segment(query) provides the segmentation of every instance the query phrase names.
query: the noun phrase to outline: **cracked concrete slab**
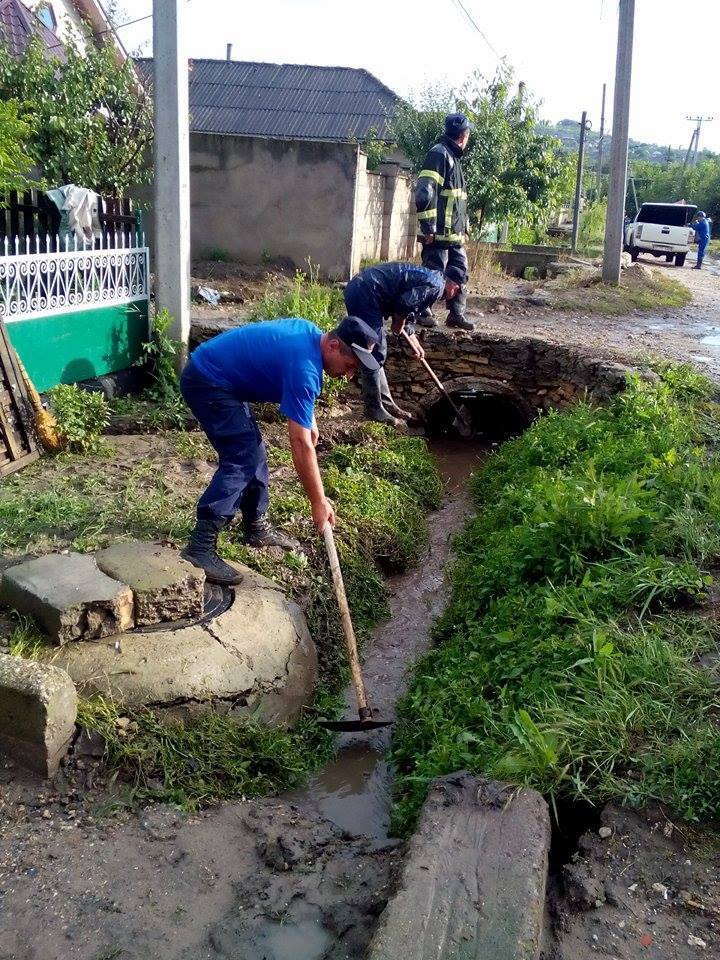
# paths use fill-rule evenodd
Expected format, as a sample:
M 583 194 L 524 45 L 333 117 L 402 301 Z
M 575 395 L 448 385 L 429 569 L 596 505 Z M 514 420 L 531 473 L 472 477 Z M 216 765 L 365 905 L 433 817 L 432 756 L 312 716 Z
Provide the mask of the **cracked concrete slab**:
M 61 645 L 73 640 L 102 638 L 126 631 L 134 626 L 134 607 L 132 591 L 127 585 L 111 578 L 98 569 L 94 556 L 76 553 L 63 553 L 46 555 L 6 568 L 0 582 L 0 604 L 33 617 L 53 643 Z
M 96 553 L 95 558 L 99 569 L 112 578 L 127 584 L 133 591 L 135 602 L 135 619 L 137 627 L 200 617 L 202 613 L 205 573 L 184 560 L 176 550 L 156 542 L 131 541 L 114 544 Z
M 239 565 L 246 579 L 234 590 L 233 606 L 210 623 L 178 629 L 126 634 L 119 654 L 111 637 L 98 643 L 79 643 L 63 648 L 52 660 L 68 671 L 82 695 L 102 694 L 111 696 L 129 709 L 143 706 L 174 707 L 188 703 L 195 709 L 212 709 L 222 703 L 243 706 L 259 706 L 268 721 L 281 724 L 291 719 L 310 698 L 317 678 L 317 654 L 301 610 L 276 585 Z
M 516 789 L 463 772 L 435 780 L 423 807 L 417 832 L 410 841 L 399 886 L 381 917 L 368 954 L 368 960 L 393 960 L 411 956 L 417 960 L 536 960 L 540 949 L 550 838 L 550 823 L 547 805 L 537 791 Z

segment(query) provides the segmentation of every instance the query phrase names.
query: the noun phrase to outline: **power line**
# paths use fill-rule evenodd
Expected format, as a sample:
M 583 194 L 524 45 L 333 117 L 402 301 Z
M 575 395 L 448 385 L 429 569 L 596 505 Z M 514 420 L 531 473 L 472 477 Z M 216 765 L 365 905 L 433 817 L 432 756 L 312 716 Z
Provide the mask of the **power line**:
M 488 47 L 498 60 L 502 60 L 501 56 L 493 46 L 486 35 L 479 26 L 469 11 L 464 4 L 462 0 L 453 0 L 453 2 L 458 9 L 462 12 L 475 30 L 482 38 Z

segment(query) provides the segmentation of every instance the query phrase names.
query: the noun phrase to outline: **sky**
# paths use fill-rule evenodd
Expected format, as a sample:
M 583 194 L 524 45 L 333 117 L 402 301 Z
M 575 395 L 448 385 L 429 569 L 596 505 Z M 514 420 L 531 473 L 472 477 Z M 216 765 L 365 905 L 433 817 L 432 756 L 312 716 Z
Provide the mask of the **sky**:
M 187 0 L 184 9 L 189 57 L 225 59 L 227 42 L 233 43 L 232 58 L 239 60 L 361 67 L 367 69 L 403 97 L 414 96 L 427 87 L 458 85 L 475 70 L 492 75 L 503 56 L 541 104 L 541 115 L 550 122 L 578 117 L 586 109 L 594 130 L 599 129 L 602 85 L 608 83 L 606 125 L 611 125 L 618 0 L 352 0 Z M 675 147 L 688 146 L 693 126 L 686 116 L 718 116 L 703 126 L 701 146 L 720 152 L 720 91 L 713 53 L 720 31 L 720 3 L 716 0 L 693 0 L 685 5 L 675 0 L 636 0 L 635 37 L 630 122 L 631 138 Z M 142 45 L 144 55 L 151 55 L 153 19 L 149 18 L 118 30 L 129 51 Z M 119 0 L 118 23 L 152 14 L 152 0 Z M 476 25 L 462 12 L 463 5 Z

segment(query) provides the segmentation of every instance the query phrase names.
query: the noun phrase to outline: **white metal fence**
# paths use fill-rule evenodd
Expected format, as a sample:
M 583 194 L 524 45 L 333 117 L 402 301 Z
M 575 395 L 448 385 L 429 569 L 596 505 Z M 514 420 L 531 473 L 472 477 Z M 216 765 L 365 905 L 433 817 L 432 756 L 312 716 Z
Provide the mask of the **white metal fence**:
M 149 296 L 149 257 L 144 234 L 131 237 L 118 233 L 113 239 L 113 246 L 100 239 L 94 247 L 67 240 L 63 243 L 56 237 L 27 237 L 22 240 L 16 237 L 14 244 L 4 241 L 4 256 L 0 252 L 0 317 L 9 322 L 41 316 L 74 312 L 85 309 L 147 300 Z M 54 248 L 56 252 L 44 252 Z

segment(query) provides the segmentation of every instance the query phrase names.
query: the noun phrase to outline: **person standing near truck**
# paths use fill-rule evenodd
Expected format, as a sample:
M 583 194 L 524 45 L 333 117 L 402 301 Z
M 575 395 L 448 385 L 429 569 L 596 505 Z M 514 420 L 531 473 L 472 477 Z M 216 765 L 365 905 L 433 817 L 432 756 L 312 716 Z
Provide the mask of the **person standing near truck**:
M 416 186 L 415 197 L 419 230 L 418 240 L 422 245 L 422 264 L 429 269 L 445 273 L 447 267 L 453 267 L 462 274 L 463 279 L 458 295 L 449 302 L 447 326 L 472 331 L 475 325 L 464 317 L 466 298 L 465 286 L 468 276 L 468 260 L 464 245 L 468 225 L 465 181 L 460 161 L 469 139 L 471 128 L 467 117 L 459 112 L 447 115 L 444 122 L 444 134 L 426 155 Z M 417 318 L 420 326 L 433 327 L 437 322 L 428 308 Z
M 706 216 L 704 211 L 698 211 L 694 220 L 692 226 L 695 231 L 695 238 L 698 245 L 697 258 L 695 269 L 702 269 L 702 265 L 705 253 L 710 239 L 711 229 L 711 222 Z

